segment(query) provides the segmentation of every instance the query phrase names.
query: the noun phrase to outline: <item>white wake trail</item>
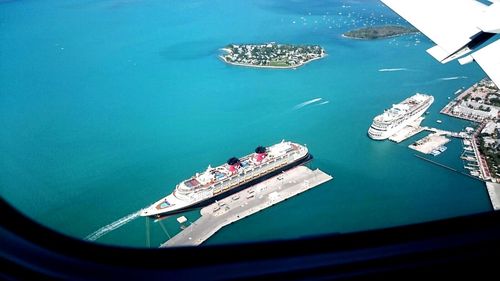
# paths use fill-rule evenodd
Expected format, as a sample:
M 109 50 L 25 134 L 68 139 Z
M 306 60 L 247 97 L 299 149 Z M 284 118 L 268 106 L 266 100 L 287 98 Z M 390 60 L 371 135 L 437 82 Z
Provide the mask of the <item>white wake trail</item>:
M 138 210 L 140 211 L 135 212 L 117 220 L 105 226 L 101 227 L 101 228 L 85 237 L 85 240 L 92 241 L 94 241 L 98 239 L 104 235 L 112 231 L 117 229 L 122 226 L 128 223 L 137 218 L 142 210 Z
M 390 72 L 403 71 L 407 71 L 410 69 L 404 68 L 385 68 L 377 70 L 380 72 Z
M 312 99 L 308 101 L 303 102 L 294 106 L 295 111 L 297 109 L 298 109 L 302 108 L 306 106 L 317 102 L 322 100 L 322 98 L 314 98 L 316 99 Z
M 450 77 L 440 78 L 437 80 L 442 81 L 455 80 L 462 79 L 466 79 L 469 77 L 465 76 L 457 76 L 453 77 Z

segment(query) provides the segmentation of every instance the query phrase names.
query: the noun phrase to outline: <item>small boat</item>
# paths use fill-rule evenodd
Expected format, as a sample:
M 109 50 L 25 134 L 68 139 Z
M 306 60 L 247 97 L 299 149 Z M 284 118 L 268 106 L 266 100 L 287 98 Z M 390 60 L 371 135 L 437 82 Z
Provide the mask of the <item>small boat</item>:
M 438 150 L 432 150 L 430 154 L 432 154 L 433 156 L 437 156 L 442 153 Z
M 440 120 L 435 121 L 438 123 L 442 123 L 442 121 Z

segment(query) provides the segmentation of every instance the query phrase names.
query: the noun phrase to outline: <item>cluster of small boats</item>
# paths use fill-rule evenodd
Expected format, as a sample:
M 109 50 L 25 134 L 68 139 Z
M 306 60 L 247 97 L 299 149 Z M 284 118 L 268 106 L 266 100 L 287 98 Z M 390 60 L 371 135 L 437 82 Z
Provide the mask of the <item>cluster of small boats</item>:
M 472 145 L 470 140 L 463 139 L 464 149 L 464 151 L 461 156 L 460 158 L 465 161 L 464 162 L 464 168 L 467 169 L 472 176 L 480 178 L 481 174 L 479 168 L 478 161 L 471 145 Z
M 431 155 L 436 156 L 447 150 L 447 147 L 445 146 L 441 146 L 431 151 L 430 154 L 433 154 Z

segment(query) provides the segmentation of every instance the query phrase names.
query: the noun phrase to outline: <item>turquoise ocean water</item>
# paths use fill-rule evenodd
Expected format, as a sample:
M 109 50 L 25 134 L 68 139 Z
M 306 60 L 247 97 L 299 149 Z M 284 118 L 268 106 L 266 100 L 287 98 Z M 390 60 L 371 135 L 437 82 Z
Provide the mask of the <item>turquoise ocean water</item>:
M 341 37 L 342 32 L 366 25 L 404 22 L 377 1 L 308 1 L 304 0 L 208 1 L 138 0 L 28 1 L 0 1 L 0 195 L 30 217 L 62 233 L 82 238 L 105 225 L 142 208 L 171 192 L 175 184 L 210 165 L 218 165 L 232 156 L 245 156 L 258 145 L 270 145 L 285 139 L 307 144 L 315 159 L 311 165 L 335 176 L 333 181 L 229 226 L 210 239 L 207 244 L 300 237 L 315 234 L 349 232 L 432 220 L 491 210 L 484 184 L 417 159 L 407 145 L 424 133 L 400 144 L 372 141 L 365 135 L 373 117 L 391 105 L 417 92 L 432 94 L 436 100 L 423 124 L 457 131 L 470 123 L 439 115 L 439 111 L 458 88 L 469 86 L 486 75 L 475 64 L 460 66 L 455 62 L 443 65 L 435 61 L 424 51 L 433 45 L 424 36 L 414 35 L 375 41 L 349 40 Z M 270 43 L 321 44 L 330 55 L 295 70 L 252 69 L 227 65 L 218 59 L 219 49 L 230 43 Z M 145 246 L 145 219 L 139 218 L 100 238 L 98 242 L 131 246 Z M 456 168 L 462 168 L 460 140 L 453 140 L 445 153 L 432 159 Z M 157 245 L 167 238 L 158 224 L 151 224 L 152 246 Z M 178 224 L 173 219 L 163 222 L 171 235 L 178 231 Z M 299 104 L 319 97 L 322 101 L 298 108 Z M 186 213 L 190 220 L 196 219 L 197 211 Z M 399 71 L 379 71 L 379 69 L 405 68 Z

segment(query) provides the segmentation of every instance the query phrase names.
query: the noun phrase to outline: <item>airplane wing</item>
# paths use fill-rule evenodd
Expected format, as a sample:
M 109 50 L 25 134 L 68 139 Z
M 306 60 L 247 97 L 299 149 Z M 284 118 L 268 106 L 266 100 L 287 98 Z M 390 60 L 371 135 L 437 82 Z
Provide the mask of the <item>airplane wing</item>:
M 429 54 L 442 63 L 446 63 L 452 60 L 463 56 L 473 51 L 500 32 L 500 2 L 496 0 L 490 0 L 493 4 L 487 5 L 474 0 L 380 0 L 405 19 L 433 41 L 437 45 L 427 50 Z M 460 60 L 460 63 L 476 60 L 479 64 L 496 84 L 500 86 L 500 80 L 493 78 L 500 76 L 500 65 L 493 66 L 488 60 L 498 57 L 498 43 L 490 48 L 484 48 L 473 54 L 467 59 Z
M 500 85 L 500 38 L 494 42 L 479 50 L 471 55 L 474 59 L 488 75 L 494 83 L 498 86 Z

